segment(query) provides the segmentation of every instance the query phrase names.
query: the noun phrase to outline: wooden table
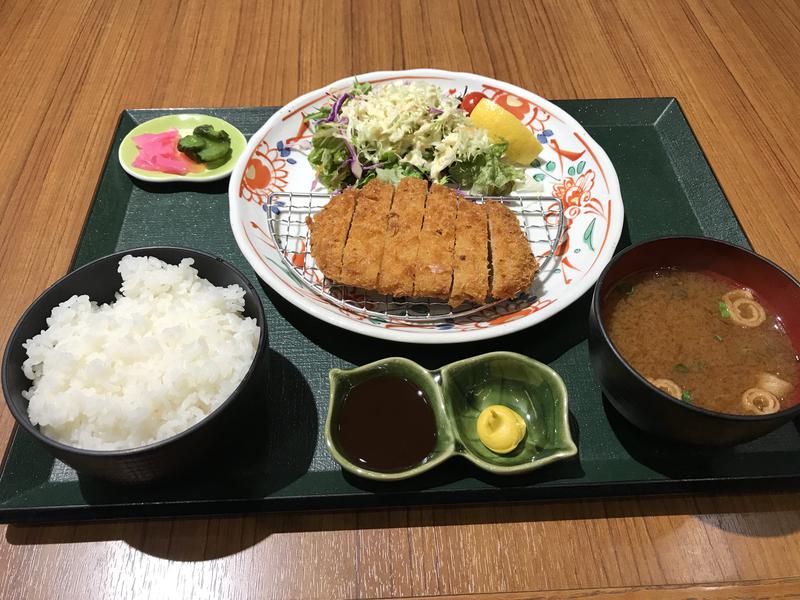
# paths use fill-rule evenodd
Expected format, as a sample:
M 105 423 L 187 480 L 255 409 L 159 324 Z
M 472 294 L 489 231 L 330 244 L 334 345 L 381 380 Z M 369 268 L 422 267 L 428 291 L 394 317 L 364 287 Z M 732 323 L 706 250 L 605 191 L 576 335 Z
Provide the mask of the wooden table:
M 132 107 L 275 105 L 341 77 L 371 70 L 432 67 L 475 72 L 506 80 L 550 98 L 677 96 L 755 249 L 800 276 L 800 10 L 798 1 L 600 0 L 593 2 L 396 1 L 257 2 L 136 0 L 114 2 L 5 0 L 0 5 L 0 155 L 6 176 L 0 179 L 0 338 L 5 339 L 24 306 L 68 268 L 119 111 Z M 800 596 L 800 507 L 796 493 L 757 493 L 533 504 L 281 515 L 250 515 L 237 518 L 4 528 L 0 546 L 0 598 L 360 598 L 424 596 L 450 597 L 495 592 L 487 598 L 794 598 Z M 7 439 L 14 422 L 4 408 L 0 412 L 0 438 Z

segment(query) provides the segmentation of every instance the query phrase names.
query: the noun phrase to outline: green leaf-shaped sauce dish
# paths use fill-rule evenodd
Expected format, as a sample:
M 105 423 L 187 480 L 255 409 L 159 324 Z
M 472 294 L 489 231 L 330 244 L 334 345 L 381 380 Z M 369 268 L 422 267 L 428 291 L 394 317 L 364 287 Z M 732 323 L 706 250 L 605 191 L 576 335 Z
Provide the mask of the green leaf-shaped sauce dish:
M 578 454 L 569 430 L 567 390 L 560 376 L 548 366 L 522 355 L 508 352 L 494 352 L 456 362 L 431 372 L 406 358 L 389 358 L 349 370 L 333 369 L 330 373 L 330 401 L 325 427 L 326 442 L 333 457 L 345 470 L 366 478 L 385 481 L 405 479 L 427 471 L 458 453 L 484 470 L 497 474 L 521 474 Z M 494 445 L 492 435 L 509 428 L 515 432 L 513 439 L 503 438 L 499 446 Z M 482 428 L 479 436 L 478 421 L 482 412 Z M 503 420 L 510 414 L 511 421 Z

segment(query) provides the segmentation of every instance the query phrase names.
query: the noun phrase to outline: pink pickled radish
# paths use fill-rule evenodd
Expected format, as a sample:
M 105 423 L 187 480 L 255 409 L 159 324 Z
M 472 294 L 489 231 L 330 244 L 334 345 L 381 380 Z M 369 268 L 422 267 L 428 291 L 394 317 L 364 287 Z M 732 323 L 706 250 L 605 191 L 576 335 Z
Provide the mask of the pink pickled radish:
M 136 167 L 145 170 L 182 175 L 192 172 L 199 172 L 205 170 L 204 166 L 191 160 L 176 148 L 181 135 L 178 130 L 174 128 L 160 133 L 148 133 L 139 135 L 132 138 L 135 145 L 139 148 L 139 152 L 132 164 Z

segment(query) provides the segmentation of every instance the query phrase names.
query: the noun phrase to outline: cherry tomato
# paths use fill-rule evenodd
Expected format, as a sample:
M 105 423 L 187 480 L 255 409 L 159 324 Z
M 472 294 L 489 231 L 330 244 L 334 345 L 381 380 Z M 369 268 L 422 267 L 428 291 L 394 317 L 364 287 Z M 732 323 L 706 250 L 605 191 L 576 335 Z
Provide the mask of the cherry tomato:
M 461 101 L 460 108 L 464 110 L 467 114 L 471 114 L 475 107 L 480 101 L 482 99 L 486 98 L 486 95 L 480 92 L 472 92 L 465 95 Z

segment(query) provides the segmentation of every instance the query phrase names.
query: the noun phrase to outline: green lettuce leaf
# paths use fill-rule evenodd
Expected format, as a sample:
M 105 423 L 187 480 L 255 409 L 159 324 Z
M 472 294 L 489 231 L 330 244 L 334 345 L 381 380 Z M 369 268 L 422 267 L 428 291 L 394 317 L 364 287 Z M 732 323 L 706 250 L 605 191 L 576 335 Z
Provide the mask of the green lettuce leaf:
M 372 87 L 371 83 L 367 82 L 359 82 L 355 79 L 350 91 L 351 95 L 360 95 L 369 93 L 371 91 Z
M 507 145 L 503 143 L 492 144 L 488 152 L 474 156 L 468 160 L 455 162 L 448 168 L 447 177 L 465 191 L 472 191 L 484 195 L 507 195 L 513 188 L 515 182 L 524 180 L 524 174 L 523 170 L 503 161 L 502 157 Z
M 314 112 L 310 114 L 304 116 L 304 121 L 308 123 L 312 123 L 325 118 L 329 116 L 332 109 L 331 106 L 323 106 Z
M 331 190 L 339 189 L 354 179 L 348 164 L 349 153 L 343 139 L 337 136 L 336 127 L 326 123 L 322 123 L 317 128 L 312 137 L 312 149 L 308 156 L 309 162 L 315 170 L 319 181 L 327 188 Z
M 424 179 L 424 175 L 414 166 L 407 164 L 400 164 L 396 159 L 394 163 L 387 161 L 382 162 L 383 166 L 375 169 L 378 180 L 397 185 L 403 178 L 410 177 L 414 177 Z

